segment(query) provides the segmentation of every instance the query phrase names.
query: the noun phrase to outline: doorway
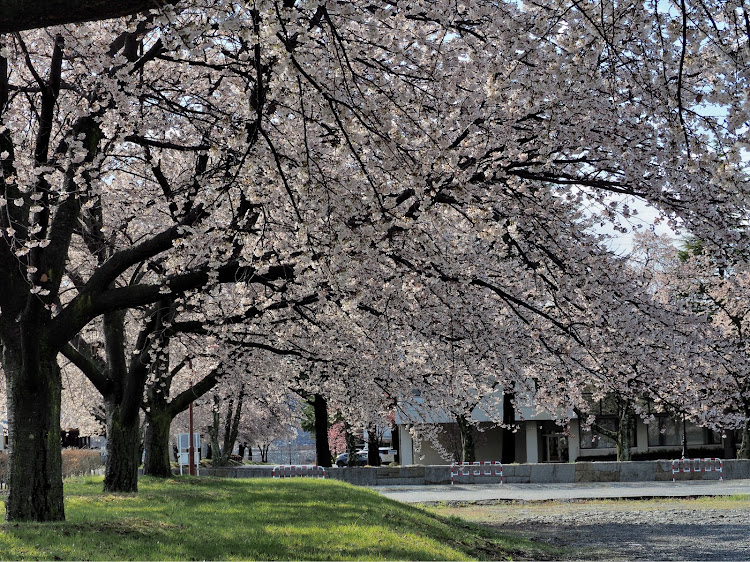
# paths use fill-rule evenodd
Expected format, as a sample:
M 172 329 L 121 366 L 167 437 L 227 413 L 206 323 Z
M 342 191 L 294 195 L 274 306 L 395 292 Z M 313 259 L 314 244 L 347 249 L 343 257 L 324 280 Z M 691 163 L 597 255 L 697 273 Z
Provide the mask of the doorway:
M 569 454 L 568 437 L 558 425 L 552 421 L 546 421 L 541 423 L 541 462 L 569 462 Z

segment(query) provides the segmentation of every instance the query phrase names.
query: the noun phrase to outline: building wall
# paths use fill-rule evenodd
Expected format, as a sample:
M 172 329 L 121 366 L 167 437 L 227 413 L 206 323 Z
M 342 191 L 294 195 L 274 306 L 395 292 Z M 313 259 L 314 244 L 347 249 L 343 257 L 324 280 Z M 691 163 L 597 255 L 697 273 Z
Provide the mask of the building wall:
M 545 439 L 545 435 L 558 435 L 567 448 L 567 463 L 616 454 L 616 449 L 612 447 L 581 448 L 579 420 L 571 419 L 567 432 L 561 427 L 557 428 L 551 420 L 536 420 L 518 421 L 519 429 L 515 434 L 516 463 L 560 462 L 558 459 L 549 459 L 549 446 Z M 420 452 L 415 451 L 414 443 L 406 425 L 399 425 L 401 464 L 436 465 L 451 463 L 453 459 L 443 459 L 429 441 L 422 441 Z M 501 428 L 494 427 L 489 423 L 479 423 L 480 427 L 486 431 L 475 432 L 475 448 L 478 461 L 498 461 L 501 457 L 503 433 Z M 663 458 L 673 458 L 679 455 L 680 447 L 670 446 L 649 446 L 647 425 L 640 420 L 636 422 L 637 445 L 632 448 L 633 454 L 663 454 Z M 445 429 L 441 437 L 441 443 L 447 450 L 457 450 L 458 444 L 451 442 L 451 431 L 455 432 L 455 439 L 458 439 L 455 424 L 442 424 Z M 716 449 L 717 445 L 700 445 L 691 443 L 688 450 L 692 456 L 704 456 Z
M 420 440 L 418 452 L 406 425 L 399 425 L 399 436 L 401 460 L 402 465 L 418 464 L 423 465 L 437 465 L 450 463 L 454 460 L 441 457 L 436 448 L 429 440 Z M 476 461 L 499 461 L 501 457 L 503 438 L 503 429 L 488 423 L 480 423 L 474 433 Z M 460 456 L 460 440 L 455 424 L 441 424 L 445 430 L 440 435 L 440 444 L 448 451 Z M 523 429 L 515 434 L 516 456 L 520 463 L 525 461 L 526 445 L 524 438 Z

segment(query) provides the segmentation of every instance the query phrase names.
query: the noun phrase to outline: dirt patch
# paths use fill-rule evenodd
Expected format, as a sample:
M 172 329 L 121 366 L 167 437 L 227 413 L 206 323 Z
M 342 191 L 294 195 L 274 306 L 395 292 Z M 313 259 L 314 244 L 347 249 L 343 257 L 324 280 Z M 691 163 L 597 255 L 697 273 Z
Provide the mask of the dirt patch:
M 631 560 L 750 560 L 750 499 L 703 498 L 692 500 L 683 500 L 547 502 L 475 504 L 435 507 L 436 512 L 457 516 L 498 529 L 506 533 L 547 543 L 564 549 L 567 554 L 560 558 L 564 560 L 590 559 Z

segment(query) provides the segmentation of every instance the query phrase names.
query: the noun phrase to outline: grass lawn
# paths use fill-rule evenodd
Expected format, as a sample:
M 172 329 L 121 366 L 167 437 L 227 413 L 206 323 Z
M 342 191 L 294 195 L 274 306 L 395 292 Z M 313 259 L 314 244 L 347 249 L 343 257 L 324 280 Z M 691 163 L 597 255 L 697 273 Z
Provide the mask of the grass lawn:
M 227 479 L 184 477 L 164 481 L 145 477 L 139 483 L 139 493 L 135 495 L 102 494 L 102 478 L 71 479 L 65 483 L 67 521 L 59 523 L 5 523 L 0 526 L 0 559 L 71 560 L 235 560 L 250 559 L 273 560 L 438 560 L 550 558 L 551 550 L 523 540 L 506 538 L 496 532 L 455 518 L 445 517 L 387 499 L 372 491 L 336 481 L 305 479 Z

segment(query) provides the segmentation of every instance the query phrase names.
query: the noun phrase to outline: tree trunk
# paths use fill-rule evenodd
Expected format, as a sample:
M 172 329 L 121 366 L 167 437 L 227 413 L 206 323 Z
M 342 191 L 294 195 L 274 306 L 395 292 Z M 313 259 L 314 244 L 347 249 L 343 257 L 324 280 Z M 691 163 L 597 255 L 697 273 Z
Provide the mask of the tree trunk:
M 172 476 L 171 466 L 169 454 L 169 443 L 171 423 L 173 418 L 167 411 L 152 411 L 146 414 L 146 428 L 144 441 L 145 453 L 144 474 L 157 477 L 164 478 Z
M 632 461 L 633 419 L 629 406 L 624 404 L 619 408 L 619 418 L 616 443 L 617 457 L 617 461 Z
M 129 493 L 137 492 L 138 468 L 141 462 L 139 457 L 141 433 L 139 416 L 123 416 L 121 406 L 108 398 L 106 402 L 107 420 L 107 460 L 105 472 L 104 492 Z
M 147 399 L 146 428 L 144 440 L 145 456 L 144 473 L 156 477 L 171 477 L 171 468 L 169 452 L 169 443 L 171 423 L 176 416 L 187 409 L 194 400 L 202 396 L 215 386 L 217 379 L 215 370 L 196 384 L 185 390 L 169 401 L 169 395 L 172 379 L 182 366 L 172 372 L 168 371 L 169 364 L 168 355 L 163 351 L 157 366 L 159 370 L 155 381 L 147 387 Z M 210 453 L 206 458 L 211 459 Z
M 225 457 L 228 462 L 233 452 L 236 441 L 239 434 L 239 428 L 241 417 L 244 394 L 244 385 L 241 385 L 237 401 L 236 410 L 232 411 L 234 400 L 231 398 L 228 402 L 228 410 L 226 420 L 224 442 L 224 447 Z
M 212 423 L 209 427 L 209 432 L 212 457 L 211 455 L 212 466 L 216 467 L 224 465 L 222 452 L 219 443 L 220 419 L 220 413 L 219 406 L 220 400 L 218 395 L 214 393 L 213 400 L 214 403 L 212 411 Z
M 465 416 L 461 415 L 456 418 L 460 434 L 461 446 L 461 462 L 466 463 L 471 463 L 476 461 L 475 445 L 473 435 L 473 425 L 467 420 Z
M 239 431 L 239 425 L 244 394 L 244 389 L 241 389 L 238 397 L 236 410 L 234 406 L 234 398 L 230 397 L 227 401 L 227 412 L 223 428 L 220 419 L 220 399 L 218 395 L 214 393 L 213 422 L 209 430 L 213 451 L 212 466 L 226 466 L 229 462 Z M 219 448 L 219 432 L 223 429 L 223 447 Z
M 260 444 L 258 444 L 259 454 L 260 452 L 261 463 L 267 463 L 268 461 L 268 453 L 270 448 L 270 444 L 264 443 Z
M 44 338 L 28 337 L 28 333 L 22 333 L 12 349 L 3 341 L 3 367 L 7 380 L 7 399 L 9 442 L 9 495 L 6 501 L 6 517 L 8 521 L 53 521 L 64 520 L 60 424 L 61 378 L 55 352 L 49 350 Z M 22 357 L 15 354 L 16 350 L 21 350 Z
M 377 433 L 373 426 L 368 432 L 368 464 L 371 466 L 381 466 L 379 450 L 380 442 L 378 438 Z
M 632 454 L 634 427 L 633 411 L 628 401 L 624 400 L 618 403 L 617 414 L 618 418 L 617 423 L 617 433 L 615 436 L 615 442 L 617 449 L 617 461 L 628 461 L 632 460 Z
M 345 439 L 347 447 L 347 466 L 357 466 L 356 442 L 355 437 L 348 422 L 345 422 Z
M 324 397 L 319 394 L 315 394 L 313 404 L 314 410 L 315 426 L 316 461 L 318 466 L 327 467 L 332 467 L 332 462 L 328 436 L 328 416 L 327 403 Z
M 515 410 L 513 402 L 514 395 L 512 391 L 504 392 L 503 399 L 503 418 L 502 439 L 501 462 L 504 464 L 510 464 L 515 462 Z
M 725 430 L 726 437 L 722 439 L 723 449 L 723 459 L 733 459 L 737 458 L 738 454 L 736 439 L 734 429 Z
M 750 417 L 746 418 L 744 426 L 742 428 L 742 439 L 740 448 L 737 454 L 737 459 L 750 459 Z
M 597 433 L 606 437 L 614 441 L 616 445 L 617 461 L 628 461 L 632 460 L 632 444 L 634 439 L 635 425 L 635 420 L 632 406 L 628 400 L 624 398 L 616 398 L 618 422 L 617 427 L 614 431 L 600 425 L 595 421 L 591 424 L 591 428 Z M 586 414 L 577 408 L 574 410 L 579 419 L 585 419 Z

